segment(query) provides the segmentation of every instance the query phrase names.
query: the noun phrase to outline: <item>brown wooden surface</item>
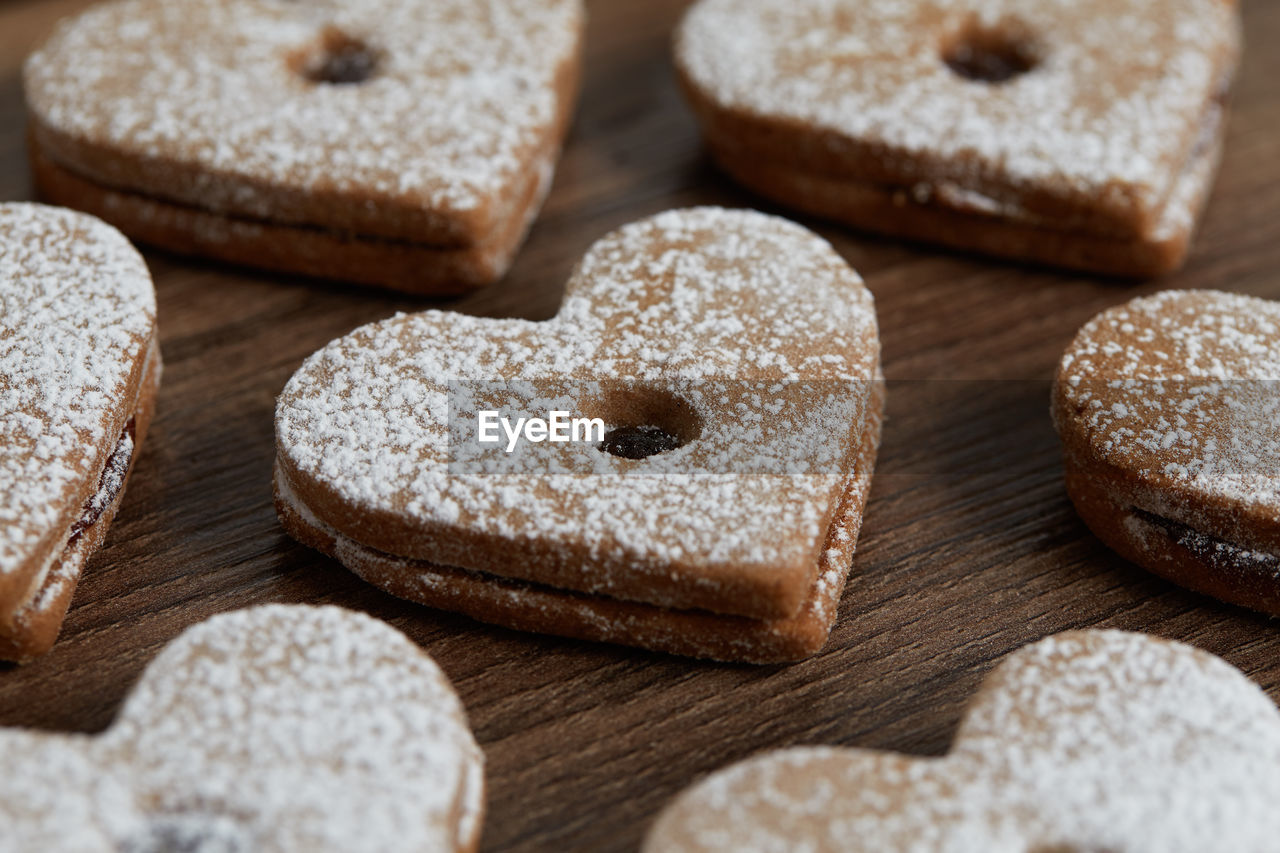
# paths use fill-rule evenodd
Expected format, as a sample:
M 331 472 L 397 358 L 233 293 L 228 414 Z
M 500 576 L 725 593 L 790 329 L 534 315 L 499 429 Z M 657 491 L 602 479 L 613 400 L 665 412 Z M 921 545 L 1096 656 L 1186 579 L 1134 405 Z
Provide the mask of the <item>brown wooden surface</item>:
M 216 612 L 269 601 L 330 602 L 383 617 L 423 645 L 453 678 L 488 757 L 489 809 L 483 844 L 489 850 L 633 850 L 659 807 L 697 776 L 762 749 L 800 743 L 840 743 L 934 754 L 945 751 L 966 699 L 997 658 L 1026 642 L 1066 628 L 1109 625 L 1186 640 L 1223 656 L 1280 698 L 1280 624 L 1172 587 L 1111 555 L 1081 526 L 1064 495 L 1047 407 L 1048 377 L 1078 325 L 1106 306 L 1164 287 L 1212 287 L 1280 298 L 1280 1 L 1245 0 L 1247 46 L 1222 171 L 1187 269 L 1168 280 L 1136 286 L 999 263 L 852 234 L 811 221 L 864 275 L 877 299 L 891 393 L 882 460 L 841 616 L 825 653 L 798 666 L 765 668 L 718 665 L 505 631 L 401 602 L 370 588 L 333 562 L 295 544 L 280 531 L 270 501 L 274 397 L 305 355 L 357 325 L 425 305 L 413 299 L 226 268 L 152 252 L 165 366 L 157 418 L 106 546 L 88 567 L 57 648 L 24 669 L 0 669 L 0 724 L 83 731 L 105 728 L 141 667 L 179 630 Z M 693 203 L 769 206 L 735 189 L 710 168 L 672 78 L 668 44 L 680 0 L 601 0 L 591 4 L 584 95 L 550 200 L 506 281 L 448 307 L 483 315 L 547 318 L 556 311 L 565 277 L 584 248 L 608 230 L 652 212 Z M 0 3 L 0 200 L 31 196 L 22 143 L 21 59 L 57 18 L 86 4 L 81 0 Z

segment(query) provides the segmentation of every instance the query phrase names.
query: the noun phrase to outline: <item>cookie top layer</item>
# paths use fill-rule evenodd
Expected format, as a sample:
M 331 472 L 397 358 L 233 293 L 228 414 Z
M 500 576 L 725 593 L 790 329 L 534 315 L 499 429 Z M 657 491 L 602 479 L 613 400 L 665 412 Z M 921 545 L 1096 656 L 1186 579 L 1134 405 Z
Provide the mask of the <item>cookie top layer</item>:
M 946 181 L 986 196 L 993 205 L 1009 204 L 1032 212 L 1068 206 L 1111 215 L 1114 231 L 1124 226 L 1147 234 L 1153 229 L 1174 181 L 1190 157 L 1207 105 L 1233 69 L 1238 37 L 1235 4 L 1221 0 L 905 0 L 869 3 L 856 0 L 703 0 L 690 11 L 677 36 L 677 60 L 691 84 L 719 107 L 821 135 L 826 166 L 844 162 L 852 178 L 876 164 L 879 173 L 863 177 L 904 183 Z M 956 61 L 983 61 L 1027 71 L 1000 82 L 976 81 L 952 70 Z
M 360 328 L 310 357 L 285 387 L 277 407 L 277 458 L 296 496 L 325 523 L 362 544 L 402 556 L 544 582 L 560 587 L 689 606 L 797 607 L 812 583 L 818 552 L 861 436 L 870 383 L 878 373 L 879 345 L 871 294 L 829 244 L 798 225 L 754 212 L 701 208 L 667 212 L 620 229 L 593 245 L 570 281 L 561 312 L 547 323 L 483 319 L 431 310 Z M 504 382 L 516 394 L 514 380 L 562 382 L 574 414 L 595 415 L 583 389 L 593 380 L 627 380 L 640 389 L 641 407 L 660 419 L 687 410 L 700 425 L 696 438 L 669 452 L 635 461 L 612 456 L 585 442 L 551 445 L 570 473 L 494 473 L 451 455 L 449 407 L 464 399 L 458 383 Z M 741 583 L 763 598 L 726 589 Z
M 146 264 L 129 242 L 114 229 L 87 215 L 36 204 L 0 203 L 0 593 L 1 600 L 28 586 L 39 562 L 64 547 L 70 526 L 97 485 L 99 472 L 116 444 L 133 403 L 129 389 L 136 391 L 155 332 L 155 295 Z
M 1055 421 L 1068 451 L 1082 462 L 1097 462 L 1119 475 L 1134 478 L 1152 497 L 1142 508 L 1247 545 L 1259 538 L 1280 540 L 1280 303 L 1246 296 L 1210 291 L 1166 291 L 1104 311 L 1085 325 L 1061 358 L 1055 388 Z M 1205 522 L 1205 514 L 1236 517 L 1238 523 L 1224 530 L 1220 523 Z
M 96 182 L 225 213 L 410 238 L 430 229 L 436 237 L 469 243 L 492 230 L 501 199 L 512 199 L 543 152 L 561 106 L 556 77 L 575 56 L 582 22 L 581 0 L 319 0 L 303 3 L 270 0 L 116 0 L 100 4 L 61 25 L 24 66 L 25 91 L 42 147 L 54 160 Z M 320 201 L 346 199 L 321 222 L 312 221 Z M 325 78 L 366 77 L 363 82 L 324 82 Z M 457 233 L 435 234 L 446 224 Z
M 431 659 L 405 637 L 379 621 L 336 608 L 270 605 L 215 617 L 183 633 L 150 664 L 112 727 L 95 737 L 0 729 L 0 744 L 11 770 L 0 783 L 0 841 L 7 849 L 109 851 L 125 850 L 406 851 L 471 849 L 478 833 L 483 803 L 482 758 L 451 685 Z
M 646 851 L 852 851 L 927 850 L 945 851 L 1114 850 L 1129 853 L 1190 853 L 1209 849 L 1270 850 L 1280 829 L 1280 713 L 1261 690 L 1226 662 L 1191 647 L 1142 635 L 1111 631 L 1086 631 L 1056 635 L 1011 655 L 987 678 L 973 700 L 947 757 L 938 759 L 854 749 L 806 748 L 769 753 L 720 772 L 681 795 L 655 825 Z

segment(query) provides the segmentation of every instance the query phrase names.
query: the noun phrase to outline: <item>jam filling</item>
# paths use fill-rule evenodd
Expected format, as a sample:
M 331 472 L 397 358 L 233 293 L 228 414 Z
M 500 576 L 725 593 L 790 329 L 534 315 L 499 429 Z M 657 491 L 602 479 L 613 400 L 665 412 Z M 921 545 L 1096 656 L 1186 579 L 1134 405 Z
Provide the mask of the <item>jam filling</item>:
M 380 60 L 379 52 L 361 40 L 348 35 L 337 29 L 330 27 L 323 33 L 318 52 L 307 60 L 301 70 L 304 76 L 313 83 L 335 85 L 361 84 L 367 81 L 376 74 Z
M 232 818 L 214 814 L 179 813 L 155 816 L 139 830 L 124 839 L 117 848 L 122 853 L 247 853 L 255 848 L 248 831 L 240 822 Z
M 634 460 L 642 459 L 678 448 L 682 443 L 678 437 L 657 426 L 644 425 L 632 427 L 620 427 L 610 430 L 604 437 L 599 449 L 614 456 Z
M 67 544 L 68 548 L 74 546 L 83 534 L 96 523 L 122 490 L 134 450 L 135 420 L 130 416 L 116 445 L 106 463 L 100 476 L 96 492 L 84 506 L 80 515 L 71 527 Z
M 979 83 L 999 84 L 1032 71 L 1039 63 L 1038 50 L 1027 34 L 1020 32 L 1021 26 L 1006 25 L 994 28 L 969 26 L 944 48 L 942 59 L 946 66 L 959 77 Z
M 1163 531 L 1174 543 L 1207 562 L 1247 571 L 1275 573 L 1280 572 L 1280 556 L 1260 551 L 1248 549 L 1223 539 L 1207 534 L 1178 521 L 1134 507 L 1130 511 L 1141 520 Z

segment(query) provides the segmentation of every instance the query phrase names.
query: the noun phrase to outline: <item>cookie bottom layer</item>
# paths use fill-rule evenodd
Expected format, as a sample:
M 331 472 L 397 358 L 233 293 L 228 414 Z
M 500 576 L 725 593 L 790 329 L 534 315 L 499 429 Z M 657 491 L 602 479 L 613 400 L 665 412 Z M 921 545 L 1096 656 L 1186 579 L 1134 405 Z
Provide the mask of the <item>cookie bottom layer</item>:
M 441 609 L 463 613 L 480 621 L 525 631 L 646 648 L 691 657 L 761 664 L 800 660 L 818 652 L 826 642 L 835 618 L 860 531 L 880 439 L 883 399 L 883 387 L 872 399 L 858 457 L 828 531 L 812 588 L 797 615 L 785 619 L 760 620 L 696 610 L 680 610 L 580 593 L 395 556 L 367 547 L 333 530 L 298 501 L 277 466 L 275 478 L 276 508 L 286 531 L 298 541 L 332 557 L 365 580 L 398 597 Z
M 1280 556 L 1252 550 L 1158 513 L 1138 507 L 1122 496 L 1118 498 L 1105 488 L 1096 473 L 1067 459 L 1065 463 L 1067 492 L 1082 520 L 1101 541 L 1125 559 L 1180 586 L 1237 605 L 1274 616 L 1280 616 Z
M 557 151 L 550 154 L 529 177 L 512 210 L 502 218 L 503 227 L 478 244 L 464 247 L 443 247 L 227 216 L 95 184 L 53 162 L 29 139 L 29 154 L 38 195 L 52 203 L 81 210 L 105 220 L 134 240 L 174 252 L 208 257 L 229 263 L 346 282 L 365 284 L 425 295 L 453 295 L 494 283 L 507 272 L 549 189 Z
M 1149 235 L 1137 238 L 1114 238 L 1082 231 L 1060 230 L 1030 221 L 1020 221 L 1017 214 L 1004 215 L 995 208 L 982 210 L 985 200 L 971 197 L 971 212 L 933 200 L 918 201 L 910 188 L 884 186 L 777 166 L 731 143 L 723 146 L 710 141 L 713 156 L 724 171 L 751 190 L 793 208 L 869 231 L 976 252 L 1121 277 L 1150 277 L 1172 272 L 1184 263 L 1195 224 L 1206 201 L 1219 162 L 1226 124 L 1224 109 L 1215 103 L 1206 121 L 1204 134 L 1173 186 L 1159 222 Z M 948 192 L 963 204 L 966 193 L 954 188 Z
M 153 416 L 161 369 L 159 350 L 153 343 L 142 379 L 136 405 L 131 416 L 133 427 L 132 451 L 121 485 L 92 522 L 74 535 L 49 569 L 43 581 L 30 599 L 16 609 L 11 619 L 0 625 L 0 660 L 26 662 L 48 652 L 56 640 L 85 563 L 100 547 L 120 505 L 132 470 Z

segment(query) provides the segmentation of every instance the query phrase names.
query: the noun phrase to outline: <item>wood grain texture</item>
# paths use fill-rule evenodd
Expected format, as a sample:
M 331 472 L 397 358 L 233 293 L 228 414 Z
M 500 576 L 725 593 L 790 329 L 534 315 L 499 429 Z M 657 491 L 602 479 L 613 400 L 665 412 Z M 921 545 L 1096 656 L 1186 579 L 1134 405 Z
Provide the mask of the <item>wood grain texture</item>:
M 1222 171 L 1188 266 L 1172 278 L 1136 286 L 986 260 L 860 235 L 811 221 L 861 271 L 877 298 L 890 390 L 884 449 L 840 619 L 825 653 L 797 666 L 761 668 L 717 665 L 505 631 L 398 601 L 367 586 L 332 561 L 291 542 L 278 527 L 270 496 L 274 397 L 305 355 L 359 324 L 425 306 L 420 300 L 224 267 L 148 252 L 157 285 L 165 371 L 154 425 L 107 544 L 88 567 L 56 650 L 28 667 L 0 669 L 0 724 L 93 732 L 107 725 L 142 666 L 179 630 L 216 612 L 268 601 L 329 602 L 384 618 L 427 648 L 455 682 L 488 757 L 490 795 L 484 850 L 632 850 L 662 804 L 701 774 L 760 750 L 798 743 L 837 743 L 936 754 L 945 751 L 966 699 L 995 660 L 1016 647 L 1062 629 L 1099 626 L 1127 628 L 1187 641 L 1227 658 L 1280 699 L 1280 625 L 1173 587 L 1108 553 L 1079 522 L 1064 494 L 1048 408 L 1048 381 L 1057 358 L 1080 324 L 1104 307 L 1166 287 L 1215 287 L 1280 299 L 1280 50 L 1280 1 L 1245 0 L 1247 46 Z M 555 313 L 569 269 L 587 246 L 610 229 L 659 210 L 700 202 L 773 208 L 735 188 L 710 167 L 670 71 L 669 33 L 684 4 L 678 0 L 600 0 L 591 4 L 584 95 L 550 199 L 507 280 L 447 307 L 482 315 L 544 319 Z M 86 4 L 81 0 L 0 3 L 0 199 L 29 198 L 19 71 L 22 58 L 58 17 Z

